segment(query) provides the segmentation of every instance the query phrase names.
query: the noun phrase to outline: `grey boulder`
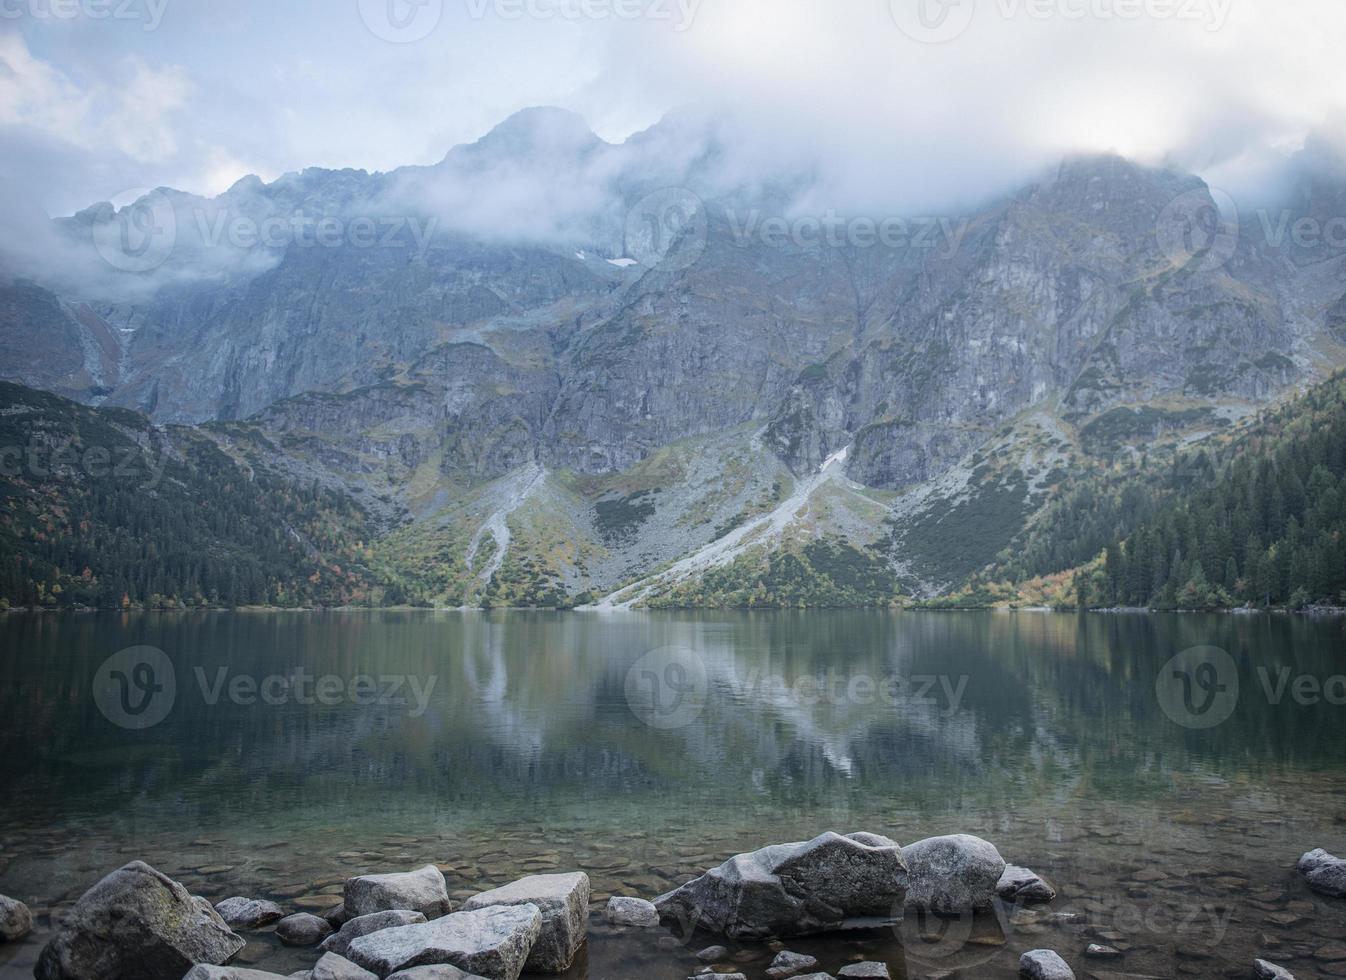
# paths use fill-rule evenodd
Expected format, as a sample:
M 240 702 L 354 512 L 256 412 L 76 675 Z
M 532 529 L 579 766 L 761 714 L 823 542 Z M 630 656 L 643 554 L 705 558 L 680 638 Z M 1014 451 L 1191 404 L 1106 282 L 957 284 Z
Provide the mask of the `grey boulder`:
M 517 980 L 542 929 L 542 914 L 535 905 L 526 904 L 515 906 L 497 906 L 455 913 L 430 922 L 381 930 L 354 940 L 348 950 L 348 958 L 381 977 L 416 966 L 446 964 L 491 980 Z
M 449 913 L 451 906 L 443 874 L 433 865 L 427 865 L 412 872 L 357 876 L 347 880 L 344 889 L 344 906 L 348 915 L 354 917 L 387 910 L 411 910 L 421 912 L 428 920 Z
M 906 901 L 908 906 L 943 912 L 955 913 L 989 908 L 993 905 L 998 884 L 1007 866 L 994 845 L 978 837 L 961 834 L 928 838 L 904 847 L 902 853 L 908 871 Z
M 285 976 L 268 972 L 238 967 L 230 967 L 210 965 L 198 965 L 183 976 L 180 980 L 286 980 Z
M 15 941 L 27 935 L 32 930 L 32 918 L 31 911 L 24 903 L 0 894 L 0 942 Z
M 658 926 L 660 921 L 659 911 L 651 902 L 637 898 L 621 896 L 613 896 L 606 906 L 605 914 L 609 923 L 616 925 L 648 928 Z
M 1019 975 L 1030 980 L 1075 980 L 1075 975 L 1066 962 L 1055 951 L 1041 949 L 1024 952 L 1019 960 Z
M 76 903 L 57 932 L 43 948 L 33 973 L 38 980 L 178 980 L 197 964 L 221 964 L 233 957 L 246 944 L 203 899 L 194 899 L 183 886 L 138 860 L 114 871 L 90 888 Z
M 870 917 L 893 918 L 901 912 L 906 874 L 902 850 L 895 842 L 873 835 L 843 836 L 828 832 L 808 842 L 774 845 L 734 857 L 683 886 L 654 900 L 660 915 L 677 920 L 689 929 L 697 928 L 739 939 L 756 939 L 823 932 L 841 927 L 848 919 Z
M 329 952 L 323 955 L 314 966 L 310 974 L 309 980 L 379 980 L 375 975 L 337 954 Z
M 518 906 L 530 904 L 538 908 L 542 916 L 541 932 L 524 966 L 530 972 L 556 974 L 566 972 L 586 940 L 590 884 L 587 874 L 580 872 L 528 876 L 501 887 L 474 895 L 463 904 L 462 911 L 468 911 L 495 906 Z
M 786 950 L 778 953 L 765 973 L 769 980 L 783 980 L 814 969 L 818 965 L 818 961 L 815 957 Z
M 296 913 L 280 920 L 276 926 L 276 934 L 284 944 L 291 946 L 315 946 L 331 934 L 333 930 L 331 924 L 324 918 L 307 913 Z
M 232 928 L 255 929 L 274 923 L 284 917 L 284 912 L 276 903 L 264 900 L 250 899 L 243 897 L 232 897 L 217 903 L 214 907 L 226 924 Z
M 1004 871 L 1000 877 L 996 886 L 996 893 L 1002 898 L 1008 901 L 1029 902 L 1047 902 L 1055 898 L 1056 892 L 1054 888 L 1038 875 L 1029 869 L 1014 865 L 1006 865 Z
M 1305 853 L 1299 860 L 1297 870 L 1313 890 L 1332 897 L 1346 897 L 1346 860 L 1334 856 L 1320 848 Z
M 346 921 L 337 932 L 323 940 L 320 948 L 325 951 L 330 951 L 345 956 L 351 942 L 358 938 L 380 930 L 427 922 L 426 917 L 422 913 L 408 910 L 389 910 L 357 917 Z

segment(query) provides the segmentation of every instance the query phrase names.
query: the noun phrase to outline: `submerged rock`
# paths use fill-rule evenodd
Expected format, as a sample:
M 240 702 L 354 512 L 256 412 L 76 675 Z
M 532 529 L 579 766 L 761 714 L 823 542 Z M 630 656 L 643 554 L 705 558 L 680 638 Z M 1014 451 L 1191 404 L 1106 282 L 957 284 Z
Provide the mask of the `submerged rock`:
M 1298 861 L 1297 870 L 1313 890 L 1334 897 L 1346 897 L 1346 860 L 1334 856 L 1323 849 L 1318 848 L 1304 854 Z
M 1002 898 L 1008 901 L 1033 902 L 1047 902 L 1055 898 L 1056 890 L 1042 878 L 1029 869 L 1014 865 L 1006 866 L 996 885 L 996 893 Z
M 1040 949 L 1026 952 L 1019 958 L 1019 976 L 1035 980 L 1075 980 L 1075 975 L 1066 962 L 1055 951 Z
M 908 870 L 906 900 L 908 906 L 953 913 L 985 909 L 992 906 L 1000 880 L 1006 869 L 1006 864 L 993 844 L 975 836 L 960 834 L 923 839 L 901 849 Z
M 735 938 L 752 939 L 823 932 L 841 927 L 847 919 L 859 917 L 893 917 L 902 907 L 906 874 L 902 849 L 890 840 L 873 835 L 843 836 L 830 832 L 804 843 L 773 845 L 735 857 L 655 901 L 661 916 L 678 919 L 687 929 L 698 928 Z
M 463 904 L 463 912 L 495 906 L 514 906 L 530 904 L 538 908 L 542 916 L 541 932 L 528 957 L 525 967 L 529 972 L 554 974 L 566 972 L 586 940 L 590 883 L 588 876 L 584 872 L 532 875 L 498 888 L 474 895 Z
M 246 945 L 204 899 L 194 899 L 182 885 L 137 860 L 107 875 L 79 898 L 61 927 L 41 951 L 34 973 L 36 980 L 179 980 L 197 964 L 219 964 L 227 961 Z
M 357 876 L 346 880 L 344 891 L 344 906 L 348 914 L 353 917 L 389 910 L 411 910 L 421 912 L 429 920 L 448 913 L 452 908 L 443 874 L 433 865 L 427 865 L 412 872 Z
M 326 919 L 307 913 L 298 913 L 283 918 L 277 923 L 276 934 L 284 944 L 291 946 L 315 946 L 332 933 L 332 926 Z
M 616 925 L 648 928 L 658 926 L 660 921 L 659 911 L 654 904 L 643 899 L 620 896 L 613 896 L 609 901 L 605 911 L 606 918 L 611 923 Z
M 347 958 L 382 977 L 414 966 L 447 964 L 492 980 L 517 980 L 542 927 L 542 914 L 536 906 L 527 904 L 516 906 L 494 906 L 482 909 L 455 913 L 430 922 L 381 930 L 359 938 L 350 944 Z
M 32 930 L 32 918 L 31 911 L 24 903 L 0 894 L 0 942 L 15 941 L 27 935 Z

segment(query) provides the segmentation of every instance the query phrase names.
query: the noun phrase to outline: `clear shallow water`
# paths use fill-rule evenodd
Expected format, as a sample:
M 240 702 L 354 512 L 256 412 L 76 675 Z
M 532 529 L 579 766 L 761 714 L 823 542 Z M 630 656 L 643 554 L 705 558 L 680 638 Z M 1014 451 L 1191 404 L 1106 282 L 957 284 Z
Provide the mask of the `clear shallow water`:
M 1346 853 L 1346 711 L 1330 679 L 1346 674 L 1346 620 L 1272 616 L 832 612 L 798 613 L 208 613 L 5 617 L 0 623 L 0 891 L 29 901 L 45 927 L 29 943 L 0 948 L 0 977 L 27 975 L 50 918 L 106 871 L 138 856 L 211 898 L 256 894 L 309 910 L 332 906 L 345 875 L 438 863 L 461 895 L 534 871 L 586 869 L 598 904 L 614 893 L 654 896 L 736 851 L 834 829 L 882 832 L 904 843 L 935 833 L 975 832 L 1051 880 L 1061 893 L 1050 910 L 1082 912 L 1088 925 L 1054 926 L 1008 910 L 936 942 L 913 921 L 900 931 L 795 943 L 834 970 L 855 955 L 887 959 L 895 976 L 926 976 L 958 965 L 966 976 L 1012 976 L 1021 949 L 1055 947 L 1078 969 L 1159 976 L 1246 974 L 1256 954 L 1283 962 L 1299 976 L 1346 976 L 1346 962 L 1323 950 L 1346 933 L 1346 903 L 1311 895 L 1293 875 L 1295 858 L 1314 845 Z M 613 933 L 595 919 L 587 958 L 573 976 L 685 978 L 706 936 L 681 944 L 663 933 Z M 115 652 L 142 644 L 164 651 L 177 686 L 164 720 L 143 730 L 126 728 L 168 708 L 160 691 L 142 716 L 118 714 L 118 697 L 97 704 L 99 667 Z M 1217 647 L 1231 658 L 1210 676 L 1190 669 L 1190 701 L 1161 701 L 1155 679 L 1172 674 L 1171 657 L 1193 647 Z M 280 973 L 308 966 L 313 957 L 252 933 L 245 959 Z M 1092 965 L 1080 954 L 1102 932 L 1128 948 L 1123 961 Z M 769 951 L 745 948 L 750 976 L 770 959 Z M 132 708 L 145 677 L 124 666 Z M 265 680 L 301 671 L 299 689 Z M 1328 686 L 1314 704 L 1303 676 Z

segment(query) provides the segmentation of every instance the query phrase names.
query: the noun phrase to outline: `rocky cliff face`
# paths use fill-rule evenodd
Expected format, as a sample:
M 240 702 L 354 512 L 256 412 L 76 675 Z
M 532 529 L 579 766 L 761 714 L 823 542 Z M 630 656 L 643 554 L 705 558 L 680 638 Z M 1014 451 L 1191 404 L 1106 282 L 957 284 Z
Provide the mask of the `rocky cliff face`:
M 1211 234 L 1214 203 L 1199 179 L 1107 157 L 1072 160 L 1023 190 L 964 215 L 907 222 L 898 241 L 855 233 L 821 242 L 796 203 L 797 176 L 776 175 L 747 190 L 718 171 L 724 155 L 704 142 L 687 151 L 671 123 L 616 148 L 597 139 L 571 115 L 537 110 L 512 119 L 475 145 L 454 149 L 441 165 L 382 174 L 309 170 L 266 185 L 249 178 L 213 201 L 157 191 L 149 214 L 174 228 L 172 247 L 154 268 L 79 272 L 123 216 L 102 205 L 55 225 L 54 238 L 77 258 L 46 278 L 16 261 L 0 296 L 0 328 L 8 351 L 0 376 L 93 402 L 135 408 L 162 422 L 249 421 L 297 470 L 384 496 L 392 512 L 424 517 L 444 503 L 444 487 L 481 488 L 525 466 L 599 480 L 584 493 L 634 492 L 621 477 L 675 444 L 705 444 L 732 430 L 753 433 L 740 452 L 770 455 L 801 480 L 846 446 L 845 475 L 864 487 L 909 491 L 946 477 L 1016 419 L 1039 413 L 1072 430 L 1121 405 L 1247 405 L 1264 401 L 1343 360 L 1346 251 L 1269 242 L 1262 219 L 1246 216 L 1239 234 Z M 645 231 L 625 220 L 653 188 L 675 185 L 686 208 L 664 234 L 698 237 L 690 261 L 658 262 Z M 1346 210 L 1346 182 L 1320 170 L 1306 175 L 1287 202 L 1287 215 L 1325 222 Z M 598 547 L 612 553 L 593 515 L 578 515 Z M 498 185 L 512 206 L 476 207 Z M 709 528 L 690 534 L 688 549 L 713 539 Z M 629 574 L 638 559 L 607 562 Z M 650 561 L 678 553 L 661 545 Z

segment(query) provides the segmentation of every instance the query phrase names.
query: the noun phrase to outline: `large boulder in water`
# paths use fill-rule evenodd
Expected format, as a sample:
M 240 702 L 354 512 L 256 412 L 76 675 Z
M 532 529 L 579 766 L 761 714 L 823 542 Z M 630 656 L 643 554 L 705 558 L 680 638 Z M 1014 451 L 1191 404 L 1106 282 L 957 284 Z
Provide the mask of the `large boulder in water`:
M 455 913 L 430 922 L 380 930 L 356 939 L 349 946 L 347 958 L 381 977 L 417 966 L 445 964 L 490 980 L 517 980 L 542 929 L 542 914 L 535 905 L 527 904 L 516 906 L 497 906 Z
M 464 911 L 496 906 L 535 905 L 542 914 L 541 934 L 531 951 L 525 966 L 529 972 L 555 974 L 567 972 L 587 937 L 587 929 L 590 883 L 588 876 L 582 872 L 528 876 L 501 887 L 473 895 L 462 906 Z
M 0 942 L 15 941 L 27 935 L 32 930 L 32 918 L 31 911 L 24 903 L 0 894 Z
M 443 874 L 433 865 L 427 865 L 412 872 L 357 876 L 347 880 L 344 887 L 344 907 L 348 916 L 355 917 L 388 910 L 408 910 L 420 912 L 431 920 L 447 913 L 452 909 Z
M 1007 866 L 995 846 L 980 838 L 969 835 L 951 835 L 924 839 L 901 849 L 908 871 L 906 901 L 908 906 L 942 912 L 955 913 L 991 908 L 996 897 L 998 884 Z
M 80 898 L 54 936 L 43 949 L 33 973 L 40 980 L 181 980 L 196 964 L 223 964 L 246 945 L 205 900 L 192 897 L 183 886 L 138 860 L 106 876 Z
M 326 938 L 320 945 L 321 950 L 334 952 L 345 957 L 351 942 L 360 937 L 385 929 L 427 922 L 426 917 L 421 913 L 409 910 L 390 910 L 356 917 L 345 922 L 338 932 Z
M 1334 897 L 1346 897 L 1346 860 L 1334 856 L 1320 848 L 1305 853 L 1299 860 L 1297 870 L 1313 890 Z
M 680 921 L 687 929 L 700 928 L 737 939 L 756 939 L 822 932 L 842 927 L 848 919 L 874 917 L 891 918 L 901 912 L 906 874 L 902 849 L 894 842 L 876 835 L 858 834 L 843 836 L 830 832 L 804 843 L 773 845 L 734 858 L 654 901 L 662 916 Z

